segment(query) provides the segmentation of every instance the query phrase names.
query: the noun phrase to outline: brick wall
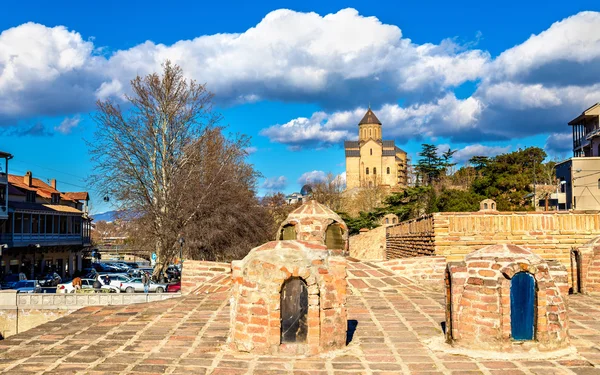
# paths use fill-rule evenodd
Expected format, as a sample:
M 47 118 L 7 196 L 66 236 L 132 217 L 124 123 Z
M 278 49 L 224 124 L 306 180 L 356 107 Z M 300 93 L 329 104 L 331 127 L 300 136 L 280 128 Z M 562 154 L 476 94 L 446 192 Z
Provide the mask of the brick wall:
M 443 290 L 444 286 L 444 274 L 446 266 L 446 258 L 442 256 L 427 256 L 423 257 L 416 257 L 390 260 L 379 263 L 382 266 L 401 276 L 405 277 L 420 284 L 424 284 L 437 290 Z
M 181 292 L 184 295 L 192 292 L 201 286 L 207 281 L 218 275 L 231 273 L 231 265 L 227 263 L 203 261 L 187 260 L 184 261 L 182 277 Z
M 600 235 L 600 216 L 596 214 L 572 212 L 468 212 L 464 213 L 437 213 L 387 228 L 387 259 L 431 255 L 445 256 L 448 261 L 460 261 L 468 254 L 487 245 L 500 244 L 512 244 L 524 246 L 546 259 L 556 259 L 570 269 L 570 250 L 583 244 Z
M 413 257 L 435 255 L 435 250 L 434 221 L 433 217 L 430 215 L 391 226 L 386 228 L 386 259 Z

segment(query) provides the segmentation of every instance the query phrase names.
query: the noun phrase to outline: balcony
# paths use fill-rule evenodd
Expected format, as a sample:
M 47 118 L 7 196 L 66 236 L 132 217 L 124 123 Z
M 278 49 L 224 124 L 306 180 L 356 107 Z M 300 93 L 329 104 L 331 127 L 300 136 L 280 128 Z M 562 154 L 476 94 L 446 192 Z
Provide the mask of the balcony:
M 41 246 L 73 245 L 82 245 L 85 243 L 89 243 L 89 237 L 84 238 L 81 234 L 61 234 L 27 233 L 4 233 L 0 235 L 0 243 L 7 244 L 11 247 L 20 247 L 39 244 Z

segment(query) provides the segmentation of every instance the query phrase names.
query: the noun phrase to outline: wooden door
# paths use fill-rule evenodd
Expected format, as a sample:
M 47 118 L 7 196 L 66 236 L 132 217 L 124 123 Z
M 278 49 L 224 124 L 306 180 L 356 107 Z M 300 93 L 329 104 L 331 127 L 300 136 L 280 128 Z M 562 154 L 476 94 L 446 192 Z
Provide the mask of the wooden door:
M 308 293 L 306 284 L 302 279 L 294 277 L 285 281 L 282 288 L 280 297 L 281 331 L 281 343 L 306 342 L 307 332 Z
M 535 281 L 532 275 L 526 272 L 521 272 L 514 275 L 511 281 L 510 297 L 511 307 L 511 332 L 513 340 L 533 340 L 534 336 L 535 290 Z

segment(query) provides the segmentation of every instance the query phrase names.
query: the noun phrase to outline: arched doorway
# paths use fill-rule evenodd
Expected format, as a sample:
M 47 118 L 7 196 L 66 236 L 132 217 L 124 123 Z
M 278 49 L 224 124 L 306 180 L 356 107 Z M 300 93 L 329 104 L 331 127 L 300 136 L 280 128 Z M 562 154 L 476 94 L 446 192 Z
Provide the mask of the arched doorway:
M 280 236 L 280 240 L 296 240 L 296 234 L 295 225 L 291 224 L 287 224 L 282 228 Z
M 306 284 L 301 278 L 293 277 L 284 282 L 280 295 L 281 343 L 306 342 L 307 332 L 308 293 Z
M 339 250 L 344 250 L 343 230 L 340 225 L 341 224 L 336 223 L 332 223 L 332 224 L 328 226 L 326 231 L 325 238 L 325 244 L 328 249 Z
M 581 276 L 582 269 L 581 266 L 581 256 L 579 251 L 575 251 L 573 252 L 575 267 L 575 277 L 576 277 L 574 285 L 574 293 L 582 293 Z
M 533 340 L 534 336 L 535 292 L 535 281 L 532 275 L 527 272 L 519 272 L 512 277 L 510 291 L 511 315 L 511 332 L 513 340 Z

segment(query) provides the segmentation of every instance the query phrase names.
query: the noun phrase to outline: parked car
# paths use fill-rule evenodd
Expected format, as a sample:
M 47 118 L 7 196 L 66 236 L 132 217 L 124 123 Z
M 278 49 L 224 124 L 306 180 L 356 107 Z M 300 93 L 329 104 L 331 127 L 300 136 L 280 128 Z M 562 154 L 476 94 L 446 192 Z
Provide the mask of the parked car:
M 153 268 L 144 267 L 140 267 L 136 269 L 131 269 L 126 273 L 132 277 L 141 277 L 142 273 L 145 272 L 151 275 L 153 274 L 154 270 Z
M 133 278 L 127 282 L 121 284 L 119 289 L 123 292 L 129 293 L 140 292 L 144 292 L 144 286 L 142 282 L 141 277 Z M 167 289 L 167 284 L 162 284 L 151 281 L 149 288 L 149 292 L 164 293 Z
M 27 278 L 24 273 L 19 273 L 17 274 L 10 274 L 5 276 L 0 284 L 1 289 L 12 289 L 17 282 L 24 280 L 28 279 Z
M 41 278 L 38 279 L 39 283 L 41 287 L 52 287 L 56 286 L 62 282 L 62 278 L 55 272 L 51 272 Z
M 20 280 L 22 281 L 18 281 L 14 286 L 13 289 L 16 289 L 17 293 L 39 293 L 41 292 L 41 288 L 39 282 L 36 280 Z
M 170 284 L 167 287 L 167 292 L 180 292 L 181 288 L 181 282 L 176 282 L 178 283 Z
M 56 293 L 75 293 L 75 288 L 72 283 L 72 281 L 64 283 L 58 285 Z M 93 289 L 93 284 L 96 279 L 90 278 L 82 278 L 82 289 Z M 101 285 L 101 289 L 109 290 L 112 293 L 121 293 L 120 289 L 116 286 L 110 285 Z
M 129 282 L 131 279 L 130 275 L 124 274 L 101 274 L 99 275 L 100 279 L 100 282 L 104 285 L 106 285 L 105 281 L 104 281 L 107 276 L 109 280 L 109 285 L 111 285 L 117 288 L 120 288 L 120 284 L 125 282 Z
M 129 266 L 130 268 L 135 269 L 139 268 L 139 264 L 135 262 L 122 262 L 125 264 Z

